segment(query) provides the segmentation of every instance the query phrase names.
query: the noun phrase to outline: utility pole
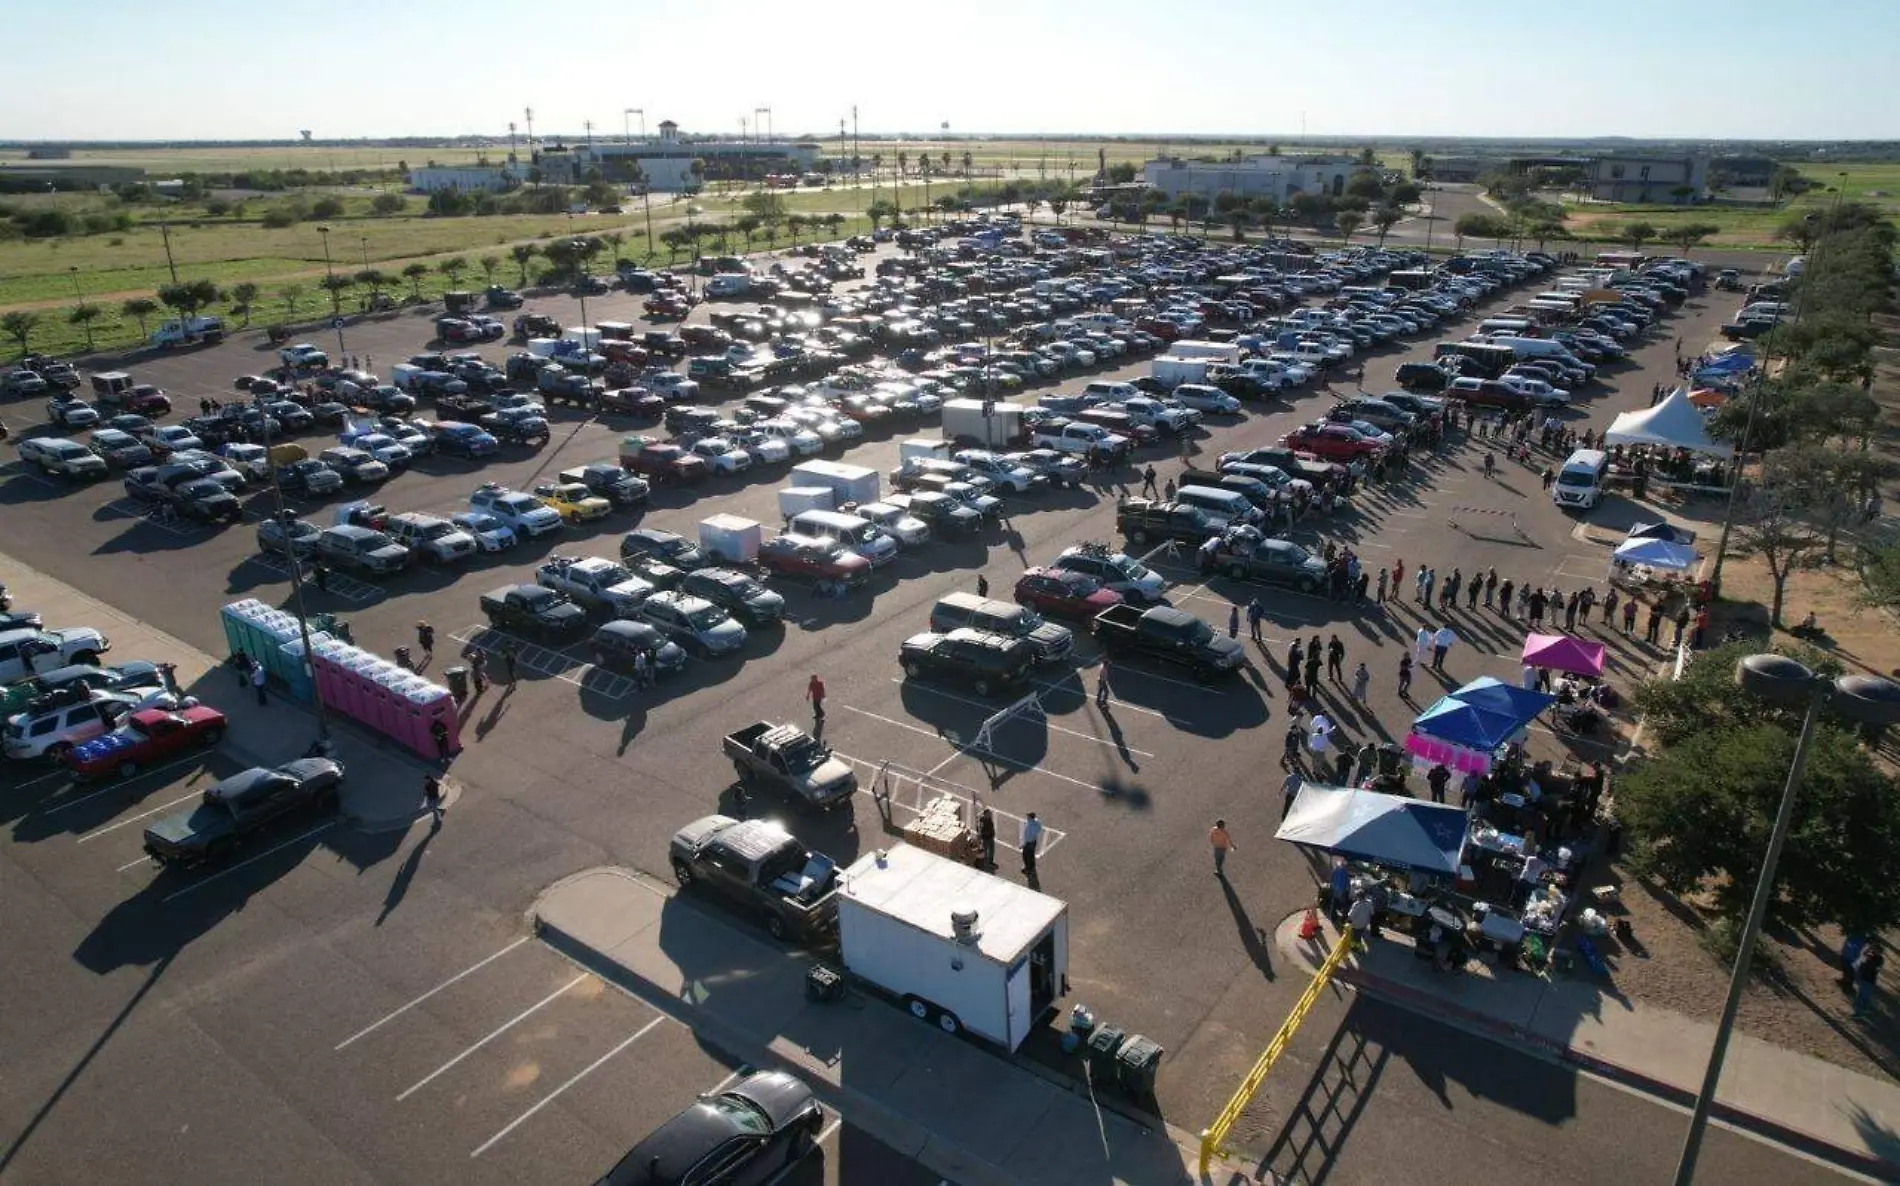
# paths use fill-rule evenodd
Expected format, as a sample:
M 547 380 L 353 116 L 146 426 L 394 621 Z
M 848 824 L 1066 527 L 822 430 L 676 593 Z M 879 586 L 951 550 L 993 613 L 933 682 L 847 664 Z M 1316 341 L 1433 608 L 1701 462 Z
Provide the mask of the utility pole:
M 855 181 L 861 159 L 861 140 L 859 135 L 858 118 L 858 107 L 854 104 L 851 111 L 853 172 Z
M 295 555 L 287 555 L 295 614 L 298 621 L 302 651 L 302 662 L 311 678 L 312 704 L 317 722 L 317 749 L 327 756 L 332 748 L 328 719 L 321 689 L 314 679 L 314 656 L 302 578 L 302 565 Z M 295 518 L 287 508 L 275 465 L 266 465 L 275 515 L 288 540 L 290 524 Z M 261 442 L 267 457 L 271 451 L 270 420 L 263 397 L 253 397 L 253 405 L 258 410 Z
M 168 222 L 160 220 L 159 224 L 170 277 L 173 284 L 178 284 L 178 275 L 170 244 Z
M 583 124 L 586 142 L 591 153 L 593 147 L 592 134 L 593 123 L 590 119 L 584 119 Z
M 631 130 L 631 124 L 630 120 L 634 109 L 628 108 L 623 110 L 623 142 L 630 147 L 632 143 Z
M 531 107 L 524 107 L 524 114 L 528 153 L 531 172 L 535 167 L 535 158 L 533 124 L 533 112 Z

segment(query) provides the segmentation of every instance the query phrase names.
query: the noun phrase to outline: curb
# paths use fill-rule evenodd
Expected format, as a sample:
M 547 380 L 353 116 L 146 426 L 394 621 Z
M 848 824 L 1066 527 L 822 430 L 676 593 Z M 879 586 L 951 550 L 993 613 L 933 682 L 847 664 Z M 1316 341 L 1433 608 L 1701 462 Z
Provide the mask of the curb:
M 1490 1039 L 1524 1049 L 1533 1056 L 1581 1070 L 1684 1109 L 1693 1108 L 1696 1092 L 1505 1022 L 1345 965 L 1333 977 L 1370 996 Z M 1717 1101 L 1711 1111 L 1712 1117 L 1733 1128 L 1754 1134 L 1831 1166 L 1856 1172 L 1880 1181 L 1894 1180 L 1895 1164 L 1863 1151 L 1850 1149 L 1756 1113 Z

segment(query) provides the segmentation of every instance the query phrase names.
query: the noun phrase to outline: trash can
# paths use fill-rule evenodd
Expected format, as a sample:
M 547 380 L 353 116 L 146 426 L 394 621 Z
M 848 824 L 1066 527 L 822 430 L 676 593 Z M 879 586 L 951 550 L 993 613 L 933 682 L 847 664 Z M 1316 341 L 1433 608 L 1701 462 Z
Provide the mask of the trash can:
M 444 669 L 443 674 L 452 698 L 459 703 L 467 699 L 469 691 L 468 669 L 464 666 L 451 666 Z
M 1119 1078 L 1122 1089 L 1130 1096 L 1138 1099 L 1151 1097 L 1154 1093 L 1159 1064 L 1165 1050 L 1157 1043 L 1143 1035 L 1135 1035 L 1123 1044 L 1117 1058 Z
M 808 970 L 806 981 L 807 998 L 817 1002 L 834 1002 L 843 999 L 845 986 L 842 974 L 836 969 L 824 963 L 816 963 Z
M 1092 1079 L 1098 1082 L 1114 1082 L 1118 1077 L 1116 1059 L 1124 1040 L 1125 1030 L 1116 1026 L 1103 1024 L 1096 1027 L 1088 1042 L 1088 1055 Z
M 1406 751 L 1399 745 L 1387 743 L 1381 746 L 1377 752 L 1377 762 L 1378 772 L 1381 776 L 1390 777 L 1400 773 L 1407 759 Z

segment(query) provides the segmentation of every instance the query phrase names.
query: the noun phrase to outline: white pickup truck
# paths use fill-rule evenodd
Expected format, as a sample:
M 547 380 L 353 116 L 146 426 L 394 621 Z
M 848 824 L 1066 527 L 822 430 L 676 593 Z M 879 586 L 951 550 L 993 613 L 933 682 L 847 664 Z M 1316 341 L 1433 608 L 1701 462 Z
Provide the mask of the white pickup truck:
M 1045 447 L 1072 454 L 1087 454 L 1093 450 L 1098 450 L 1117 457 L 1125 456 L 1132 446 L 1129 440 L 1098 425 L 1085 422 L 1056 419 L 1041 423 L 1035 431 L 1032 441 L 1034 446 Z

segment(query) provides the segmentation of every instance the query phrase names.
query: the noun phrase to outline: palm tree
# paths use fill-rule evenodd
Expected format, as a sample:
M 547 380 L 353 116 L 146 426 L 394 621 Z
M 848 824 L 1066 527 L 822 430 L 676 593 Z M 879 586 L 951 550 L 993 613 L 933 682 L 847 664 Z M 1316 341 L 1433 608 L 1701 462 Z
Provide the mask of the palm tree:
M 86 334 L 88 352 L 92 351 L 94 347 L 92 323 L 98 319 L 104 312 L 102 308 L 96 304 L 82 301 L 68 311 L 67 320 L 70 324 L 80 326 Z
M 159 311 L 159 306 L 155 300 L 145 297 L 139 297 L 125 300 L 121 306 L 121 312 L 126 316 L 133 318 L 139 325 L 140 336 L 142 340 L 146 338 L 149 318 Z
M 908 166 L 909 154 L 905 151 L 900 151 L 896 154 L 897 164 L 897 174 L 900 179 L 906 171 Z
M 243 325 L 247 328 L 250 323 L 254 305 L 259 293 L 259 285 L 249 282 L 243 282 L 233 286 L 231 293 L 234 311 L 240 313 L 243 318 Z
M 540 249 L 537 245 L 530 243 L 513 245 L 510 249 L 510 255 L 517 264 L 519 269 L 519 283 L 525 287 L 528 279 L 527 269 L 529 261 L 536 255 L 540 253 Z
M 973 169 L 973 154 L 966 150 L 962 155 L 962 161 L 963 171 L 966 176 L 972 175 Z
M 30 336 L 37 328 L 40 322 L 39 315 L 30 311 L 16 310 L 0 316 L 0 331 L 17 341 L 21 356 L 27 355 Z
M 799 239 L 800 233 L 805 229 L 809 221 L 805 215 L 796 213 L 787 216 L 786 225 L 792 245 L 797 246 Z
M 1237 242 L 1243 241 L 1246 227 L 1254 220 L 1250 211 L 1243 206 L 1237 206 L 1228 212 L 1227 219 L 1231 226 L 1233 239 Z
M 490 286 L 494 286 L 494 277 L 501 263 L 500 257 L 492 254 L 487 254 L 480 257 L 479 264 L 484 274 L 485 283 Z
M 277 294 L 284 306 L 286 320 L 293 320 L 305 291 L 304 286 L 297 283 L 290 283 L 281 287 Z M 131 312 L 129 306 L 134 302 L 128 302 L 127 313 Z M 141 331 L 143 334 L 143 322 L 141 318 Z

